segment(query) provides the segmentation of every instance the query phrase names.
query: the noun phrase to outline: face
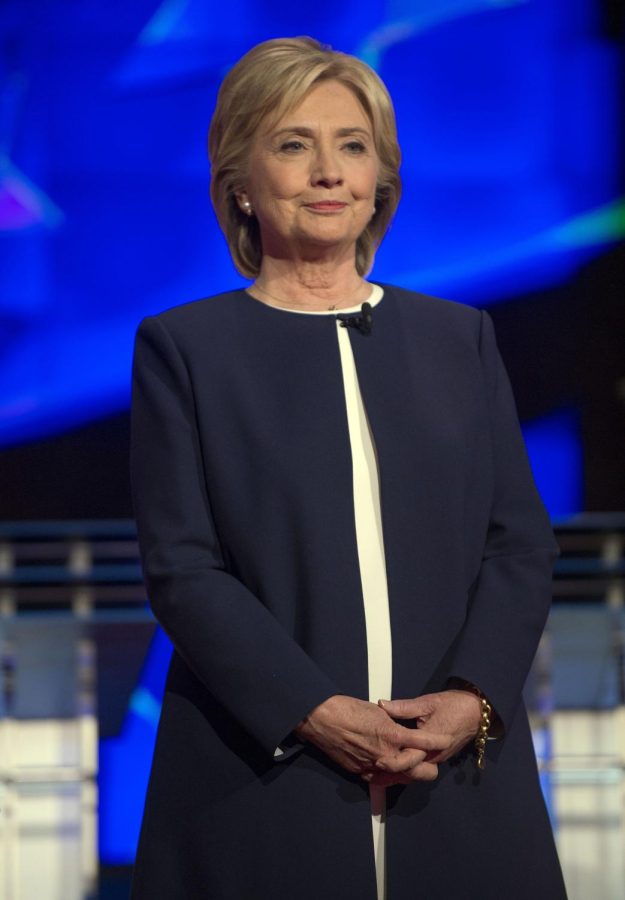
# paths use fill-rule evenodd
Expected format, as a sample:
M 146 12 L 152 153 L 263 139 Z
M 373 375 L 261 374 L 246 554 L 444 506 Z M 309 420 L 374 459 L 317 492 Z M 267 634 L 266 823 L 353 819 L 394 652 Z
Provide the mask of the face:
M 353 93 L 338 81 L 326 81 L 314 87 L 299 105 L 287 114 L 270 131 L 258 133 L 252 145 L 245 190 L 236 196 L 243 211 L 247 200 L 259 223 L 264 254 L 283 258 L 341 252 L 355 253 L 355 243 L 373 215 L 379 162 L 374 145 L 371 125 L 364 110 Z

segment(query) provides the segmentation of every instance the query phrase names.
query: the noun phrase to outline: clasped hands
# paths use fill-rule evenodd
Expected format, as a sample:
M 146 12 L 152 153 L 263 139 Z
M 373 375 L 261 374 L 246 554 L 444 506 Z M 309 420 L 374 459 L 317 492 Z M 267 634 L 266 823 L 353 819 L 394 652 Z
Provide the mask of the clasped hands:
M 295 729 L 299 737 L 314 744 L 350 773 L 359 775 L 369 783 L 387 787 L 394 784 L 408 784 L 414 781 L 434 781 L 438 774 L 438 765 L 456 754 L 477 734 L 481 710 L 479 699 L 471 692 L 460 690 L 448 690 L 411 699 L 388 701 L 380 700 L 378 705 L 343 695 L 334 695 L 314 709 Z M 407 727 L 396 720 L 413 720 L 417 728 Z

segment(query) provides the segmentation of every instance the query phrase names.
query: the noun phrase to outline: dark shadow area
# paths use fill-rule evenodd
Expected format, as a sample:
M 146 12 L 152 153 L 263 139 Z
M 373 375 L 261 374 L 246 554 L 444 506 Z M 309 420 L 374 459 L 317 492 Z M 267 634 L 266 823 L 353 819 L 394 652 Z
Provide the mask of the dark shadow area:
M 0 520 L 54 519 L 125 518 L 132 516 L 129 475 L 129 414 L 119 414 L 47 439 L 5 449 L 0 454 Z
M 617 511 L 625 507 L 625 244 L 583 266 L 571 281 L 557 288 L 528 295 L 489 308 L 495 324 L 499 346 L 511 379 L 521 420 L 536 418 L 564 406 L 574 407 L 580 410 L 584 461 L 584 508 L 588 511 Z
M 130 866 L 107 866 L 100 869 L 98 900 L 128 900 L 130 892 L 132 869 Z

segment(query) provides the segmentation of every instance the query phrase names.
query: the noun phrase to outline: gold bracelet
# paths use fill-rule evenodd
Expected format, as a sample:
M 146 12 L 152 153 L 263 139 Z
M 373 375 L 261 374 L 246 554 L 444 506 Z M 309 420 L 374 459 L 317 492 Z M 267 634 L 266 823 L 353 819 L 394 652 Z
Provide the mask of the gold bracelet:
M 481 708 L 479 729 L 474 739 L 474 748 L 476 755 L 476 765 L 479 770 L 483 770 L 485 766 L 485 751 L 490 729 L 492 724 L 492 706 L 482 692 L 473 683 L 461 679 L 456 678 L 450 679 L 449 686 L 458 689 L 467 691 L 472 693 L 479 699 Z
M 474 746 L 476 754 L 476 765 L 479 770 L 483 770 L 485 766 L 485 751 L 491 725 L 492 706 L 477 687 L 471 686 L 472 692 L 477 696 L 480 701 L 481 707 L 481 712 L 479 728 L 474 740 Z

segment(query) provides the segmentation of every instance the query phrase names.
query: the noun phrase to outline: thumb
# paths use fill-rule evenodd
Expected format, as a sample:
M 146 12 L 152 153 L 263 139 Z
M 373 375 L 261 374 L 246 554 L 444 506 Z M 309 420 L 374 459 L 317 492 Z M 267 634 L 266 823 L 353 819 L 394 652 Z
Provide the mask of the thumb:
M 431 705 L 422 698 L 413 698 L 415 699 L 378 700 L 378 705 L 393 718 L 416 718 L 420 716 L 426 715 L 431 712 Z

